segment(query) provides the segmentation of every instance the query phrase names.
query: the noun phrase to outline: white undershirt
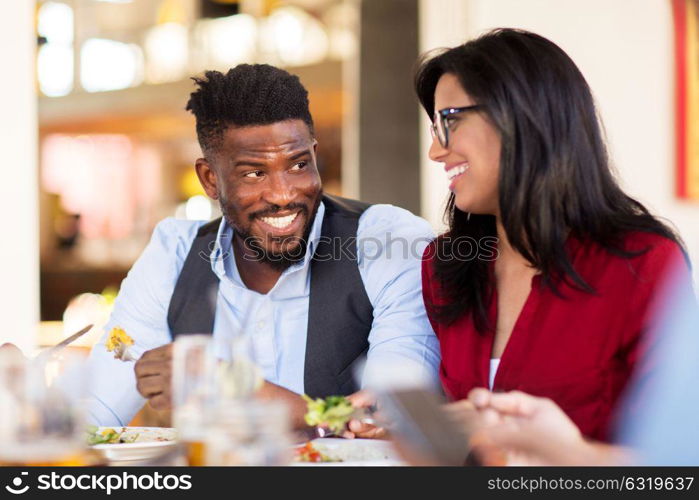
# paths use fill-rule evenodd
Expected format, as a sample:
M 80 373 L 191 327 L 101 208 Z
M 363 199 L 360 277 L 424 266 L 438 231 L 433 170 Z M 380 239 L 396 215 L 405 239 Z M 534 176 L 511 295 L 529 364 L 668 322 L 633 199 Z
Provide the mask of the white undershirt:
M 489 384 L 489 388 L 492 390 L 494 384 L 494 380 L 500 363 L 500 358 L 491 358 L 490 361 Z

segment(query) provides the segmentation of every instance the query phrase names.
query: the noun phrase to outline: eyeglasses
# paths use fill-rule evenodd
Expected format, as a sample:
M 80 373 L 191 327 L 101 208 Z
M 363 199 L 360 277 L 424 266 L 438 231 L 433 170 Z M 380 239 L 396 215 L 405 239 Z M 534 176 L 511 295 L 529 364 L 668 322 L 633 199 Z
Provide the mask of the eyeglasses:
M 430 128 L 432 135 L 438 139 L 442 148 L 448 148 L 449 142 L 450 127 L 455 122 L 449 118 L 454 114 L 481 109 L 485 106 L 479 104 L 455 108 L 446 108 L 435 112 L 433 118 L 432 124 Z

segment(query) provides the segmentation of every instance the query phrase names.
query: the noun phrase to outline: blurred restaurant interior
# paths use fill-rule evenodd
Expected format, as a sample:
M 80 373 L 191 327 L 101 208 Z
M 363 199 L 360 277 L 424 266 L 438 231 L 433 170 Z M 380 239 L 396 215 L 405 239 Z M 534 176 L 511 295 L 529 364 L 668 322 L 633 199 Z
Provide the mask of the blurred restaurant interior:
M 491 27 L 510 26 L 534 30 L 561 45 L 583 70 L 598 101 L 616 167 L 625 189 L 678 228 L 696 265 L 699 260 L 699 168 L 678 167 L 678 134 L 682 133 L 676 96 L 678 48 L 671 0 L 589 0 L 585 1 L 533 0 L 13 0 L 0 3 L 0 51 L 5 72 L 0 87 L 5 99 L 0 128 L 6 182 L 0 188 L 0 207 L 7 223 L 0 261 L 0 301 L 4 326 L 0 342 L 13 341 L 26 351 L 53 344 L 88 323 L 105 323 L 122 279 L 145 246 L 156 223 L 166 217 L 208 220 L 219 215 L 218 206 L 204 195 L 192 166 L 200 154 L 192 116 L 183 109 L 193 86 L 190 78 L 208 69 L 225 70 L 240 63 L 263 62 L 281 66 L 298 75 L 308 89 L 319 144 L 318 161 L 325 192 L 402 206 L 428 219 L 437 231 L 443 229 L 442 214 L 448 183 L 439 167 L 427 160 L 429 132 L 412 90 L 412 68 L 419 54 L 432 48 L 455 45 Z M 689 161 L 698 166 L 699 135 L 688 135 Z M 87 348 L 102 333 L 98 328 L 76 344 Z M 689 116 L 699 116 L 697 102 L 688 104 Z

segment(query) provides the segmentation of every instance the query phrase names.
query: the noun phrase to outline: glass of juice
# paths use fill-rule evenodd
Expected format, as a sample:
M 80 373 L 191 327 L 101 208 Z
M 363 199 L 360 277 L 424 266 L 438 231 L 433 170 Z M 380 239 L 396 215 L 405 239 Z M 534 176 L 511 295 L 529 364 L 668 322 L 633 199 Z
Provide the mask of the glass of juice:
M 216 391 L 216 360 L 213 354 L 213 344 L 211 335 L 201 334 L 179 335 L 174 342 L 173 351 L 172 382 L 173 422 L 177 430 L 179 439 L 186 449 L 188 465 L 199 466 L 204 465 L 204 432 L 209 423 L 210 411 L 215 401 Z

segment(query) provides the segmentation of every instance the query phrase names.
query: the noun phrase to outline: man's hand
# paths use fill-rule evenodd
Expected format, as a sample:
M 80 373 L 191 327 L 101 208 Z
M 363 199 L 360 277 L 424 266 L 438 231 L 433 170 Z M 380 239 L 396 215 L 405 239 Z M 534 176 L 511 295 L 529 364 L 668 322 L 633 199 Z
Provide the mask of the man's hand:
M 387 430 L 372 423 L 366 423 L 358 419 L 351 419 L 348 424 L 348 429 L 342 436 L 349 439 L 357 437 L 361 438 L 382 439 L 387 437 Z M 367 409 L 374 406 L 376 402 L 375 397 L 366 391 L 359 391 L 347 397 L 356 409 L 366 408 Z
M 172 407 L 171 396 L 172 345 L 171 343 L 148 351 L 137 361 L 134 368 L 137 379 L 137 390 L 144 397 L 148 399 L 151 407 L 157 410 L 166 410 Z
M 306 404 L 299 395 L 287 389 L 272 383 L 265 380 L 261 388 L 257 391 L 255 396 L 263 400 L 277 400 L 282 401 L 287 405 L 291 422 L 292 428 L 296 430 L 307 428 L 304 418 L 306 410 Z

